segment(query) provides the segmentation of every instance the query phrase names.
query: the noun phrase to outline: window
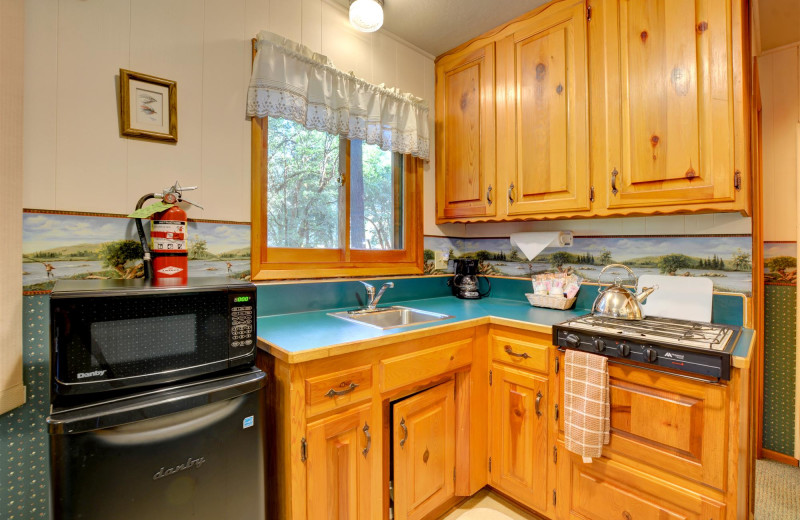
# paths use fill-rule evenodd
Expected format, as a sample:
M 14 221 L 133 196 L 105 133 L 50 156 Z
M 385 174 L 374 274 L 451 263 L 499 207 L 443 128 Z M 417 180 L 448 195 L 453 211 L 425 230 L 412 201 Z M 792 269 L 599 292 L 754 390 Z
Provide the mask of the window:
M 253 120 L 253 245 L 252 280 L 400 274 L 417 274 L 422 272 L 421 195 L 422 173 L 421 160 L 382 150 L 377 146 L 308 129 L 290 120 L 269 117 Z

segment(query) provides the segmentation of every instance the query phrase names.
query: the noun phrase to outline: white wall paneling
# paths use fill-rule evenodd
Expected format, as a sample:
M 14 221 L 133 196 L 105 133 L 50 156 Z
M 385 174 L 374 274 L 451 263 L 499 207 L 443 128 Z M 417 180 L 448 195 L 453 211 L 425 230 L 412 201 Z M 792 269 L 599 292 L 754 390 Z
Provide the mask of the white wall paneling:
M 204 86 L 204 21 L 207 15 L 205 5 L 192 0 L 131 0 L 131 30 L 129 63 L 127 69 L 177 81 L 178 131 L 178 143 L 166 143 L 135 139 L 121 139 L 127 146 L 127 163 L 128 169 L 125 208 L 132 210 L 139 197 L 145 193 L 156 191 L 178 180 L 185 186 L 198 185 L 202 189 L 192 193 L 190 199 L 201 205 L 215 193 L 201 184 L 203 169 L 203 144 Z M 199 210 L 193 208 L 187 212 L 191 217 L 200 218 Z M 214 24 L 224 27 L 225 20 L 214 20 Z M 215 132 L 217 138 L 224 139 L 223 131 Z M 227 100 L 216 98 L 214 102 L 224 104 Z M 219 126 L 221 121 L 212 121 Z
M 797 153 L 796 125 L 800 119 L 800 54 L 798 44 L 759 57 L 759 75 L 762 97 L 762 137 L 764 217 L 764 241 L 797 241 Z
M 433 104 L 433 57 L 383 30 L 377 34 L 360 33 L 350 28 L 346 8 L 328 0 L 110 0 L 99 2 L 76 2 L 72 0 L 25 0 L 25 73 L 24 138 L 26 142 L 23 205 L 28 208 L 95 212 L 128 213 L 142 193 L 158 190 L 176 181 L 200 186 L 189 198 L 207 207 L 204 211 L 192 207 L 188 213 L 195 218 L 249 221 L 250 126 L 244 115 L 251 60 L 250 41 L 262 29 L 272 30 L 329 56 L 340 70 L 353 71 L 364 79 L 406 89 Z M 123 138 L 119 133 L 117 78 L 120 67 L 174 80 L 178 83 L 178 144 L 170 144 Z M 425 176 L 434 175 L 430 165 Z
M 25 27 L 24 42 L 25 56 L 24 79 L 24 118 L 23 139 L 26 144 L 23 151 L 23 207 L 44 208 L 55 208 L 56 188 L 56 163 L 58 68 L 58 27 L 59 17 L 58 0 L 25 1 Z
M 24 53 L 23 20 L 25 12 L 23 0 L 3 0 L 0 4 L 0 94 L 0 184 L 0 233 L 4 244 L 0 251 L 0 415 L 26 402 L 22 373 L 22 296 L 20 290 L 22 283 L 22 267 L 20 261 L 22 253 L 22 207 L 21 203 L 23 166 L 23 90 L 24 80 L 23 63 Z
M 117 114 L 117 89 L 115 79 L 121 66 L 127 66 L 130 53 L 131 1 L 81 2 L 61 0 L 58 5 L 58 59 L 57 70 L 40 70 L 35 81 L 47 82 L 56 71 L 56 91 L 48 93 L 55 96 L 57 104 L 55 115 L 57 124 L 56 149 L 55 205 L 53 209 L 107 212 L 119 212 L 125 206 L 128 165 L 126 159 L 127 150 L 126 141 L 119 137 L 119 124 Z M 32 99 L 31 104 L 39 103 L 37 99 Z

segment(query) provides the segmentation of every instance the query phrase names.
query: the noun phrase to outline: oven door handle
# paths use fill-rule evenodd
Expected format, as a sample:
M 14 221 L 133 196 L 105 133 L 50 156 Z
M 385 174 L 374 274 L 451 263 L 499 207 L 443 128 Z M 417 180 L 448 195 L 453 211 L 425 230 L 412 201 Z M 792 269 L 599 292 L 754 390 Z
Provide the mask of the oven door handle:
M 694 381 L 712 384 L 716 384 L 720 383 L 720 378 L 709 378 L 711 379 L 687 375 L 666 370 L 662 370 L 645 366 L 637 365 L 618 361 L 612 358 L 607 358 L 609 362 L 619 365 L 628 366 L 632 368 L 645 370 L 662 374 L 669 375 Z M 569 349 L 562 347 L 558 347 L 558 351 L 565 352 Z

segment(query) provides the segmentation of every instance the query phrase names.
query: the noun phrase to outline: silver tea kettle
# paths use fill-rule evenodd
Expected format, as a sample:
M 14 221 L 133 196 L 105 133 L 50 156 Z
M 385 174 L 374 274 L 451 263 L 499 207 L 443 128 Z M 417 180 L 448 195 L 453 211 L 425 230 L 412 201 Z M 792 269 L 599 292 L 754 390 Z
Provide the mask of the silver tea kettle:
M 599 293 L 592 306 L 592 314 L 606 317 L 629 320 L 640 320 L 644 318 L 645 314 L 641 305 L 651 293 L 656 290 L 658 286 L 643 288 L 642 292 L 635 295 L 622 286 L 621 281 L 618 277 L 612 285 L 607 283 L 608 287 Z M 621 268 L 626 270 L 634 281 L 638 280 L 633 271 L 628 267 L 622 264 L 611 264 L 603 268 L 598 278 L 599 285 L 604 285 L 601 280 L 605 271 L 611 268 Z

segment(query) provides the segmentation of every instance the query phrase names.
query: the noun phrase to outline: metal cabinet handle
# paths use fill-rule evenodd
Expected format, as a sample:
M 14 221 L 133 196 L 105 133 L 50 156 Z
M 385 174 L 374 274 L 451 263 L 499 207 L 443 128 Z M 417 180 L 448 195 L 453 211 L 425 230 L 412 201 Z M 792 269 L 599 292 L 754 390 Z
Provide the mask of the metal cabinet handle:
M 520 357 L 524 359 L 529 359 L 530 355 L 526 353 L 517 353 L 513 351 L 510 345 L 505 345 L 504 349 L 507 354 L 511 356 Z
M 618 192 L 618 190 L 616 184 L 616 178 L 619 173 L 615 167 L 611 173 L 612 177 L 611 182 L 612 190 L 612 192 L 615 196 Z
M 541 401 L 543 397 L 542 393 L 538 390 L 535 402 L 535 411 L 538 418 L 542 415 L 540 408 Z
M 371 435 L 369 432 L 369 427 L 366 421 L 362 431 L 364 432 L 366 439 L 366 446 L 362 451 L 363 456 L 366 458 L 371 446 Z
M 632 515 L 627 511 L 623 511 L 622 515 L 625 520 L 632 520 Z
M 328 397 L 333 398 L 339 396 L 345 395 L 355 390 L 359 385 L 351 382 L 347 388 L 341 391 L 337 391 L 332 388 L 324 395 Z
M 515 189 L 514 183 L 511 183 L 508 189 L 508 199 L 510 204 L 513 205 L 514 201 L 513 194 L 514 187 Z
M 492 198 L 491 197 L 492 188 L 491 184 L 490 184 L 487 189 L 486 200 L 487 200 L 487 204 L 491 206 L 493 202 Z
M 400 441 L 399 446 L 403 447 L 406 442 L 408 438 L 408 430 L 405 424 L 405 422 L 404 418 L 402 418 L 400 424 L 401 429 L 403 430 L 404 436 Z

